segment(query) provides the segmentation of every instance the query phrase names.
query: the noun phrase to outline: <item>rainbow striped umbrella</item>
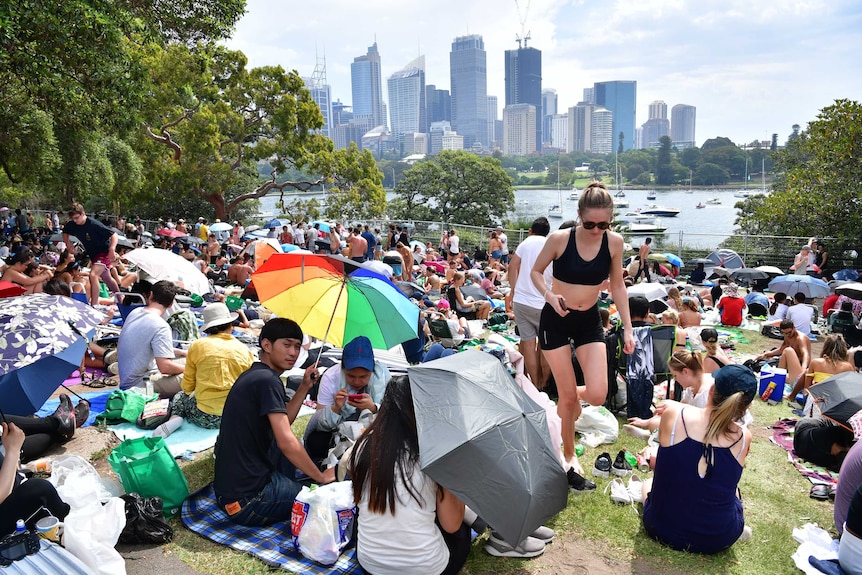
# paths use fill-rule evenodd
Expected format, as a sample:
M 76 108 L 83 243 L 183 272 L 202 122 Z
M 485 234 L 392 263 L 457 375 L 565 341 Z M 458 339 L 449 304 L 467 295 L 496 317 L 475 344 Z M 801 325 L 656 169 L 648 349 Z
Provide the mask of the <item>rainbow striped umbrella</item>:
M 418 336 L 419 308 L 388 279 L 344 257 L 295 252 L 286 254 L 273 254 L 253 276 L 253 282 L 262 304 L 279 316 L 292 319 L 300 325 L 305 333 L 340 347 L 360 335 L 368 337 L 375 349 L 388 349 Z

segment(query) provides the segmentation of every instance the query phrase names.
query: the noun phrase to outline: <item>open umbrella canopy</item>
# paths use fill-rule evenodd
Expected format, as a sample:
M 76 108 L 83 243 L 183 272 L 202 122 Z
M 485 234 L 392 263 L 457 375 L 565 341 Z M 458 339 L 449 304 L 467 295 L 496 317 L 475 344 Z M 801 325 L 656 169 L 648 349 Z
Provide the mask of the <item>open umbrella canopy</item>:
M 754 268 L 741 268 L 733 270 L 730 274 L 730 279 L 735 280 L 733 281 L 746 280 L 751 281 L 763 279 L 767 279 L 771 276 L 764 271 Z
M 857 270 L 853 269 L 844 269 L 836 271 L 833 275 L 833 278 L 837 280 L 850 281 L 854 281 L 858 280 L 860 276 Z
M 217 222 L 212 224 L 208 227 L 209 231 L 214 232 L 221 232 L 228 231 L 232 230 L 233 226 L 231 224 L 224 222 Z
M 711 267 L 706 267 L 705 270 L 708 278 L 712 279 L 720 277 L 729 277 L 732 272 L 732 270 L 719 266 L 715 266 Z
M 845 283 L 834 288 L 835 293 L 842 295 L 855 300 L 862 300 L 862 283 L 858 282 L 848 282 L 850 283 Z
M 12 297 L 16 296 L 21 295 L 27 290 L 18 284 L 5 280 L 0 280 L 0 298 Z
M 268 229 L 275 228 L 279 231 L 281 231 L 282 227 L 289 224 L 289 220 L 285 219 L 275 218 L 265 223 L 263 227 Z
M 814 399 L 816 409 L 824 416 L 852 430 L 848 422 L 851 417 L 862 409 L 862 374 L 855 372 L 844 372 L 830 377 L 815 385 L 809 387 L 808 392 Z
M 419 440 L 420 466 L 427 475 L 454 494 L 490 524 L 510 544 L 515 545 L 566 506 L 568 489 L 566 475 L 552 446 L 545 410 L 532 401 L 518 386 L 495 356 L 476 350 L 469 350 L 408 369 Z
M 704 258 L 696 258 L 691 260 L 687 261 L 687 265 L 691 266 L 695 266 L 699 264 L 710 265 L 714 265 L 714 262 L 712 260 Z
M 83 335 L 92 331 L 104 319 L 104 315 L 88 305 L 68 297 L 42 294 L 35 294 L 0 300 L 0 387 L 0 407 L 4 412 L 19 415 L 30 415 L 36 411 L 70 373 L 79 366 L 86 348 L 86 341 Z
M 313 225 L 319 224 L 319 229 L 321 232 L 330 233 L 332 225 L 328 222 L 320 221 L 315 221 L 311 222 L 311 227 L 315 226 Z
M 252 276 L 261 303 L 279 316 L 292 319 L 300 325 L 305 333 L 341 347 L 359 335 L 365 335 L 376 349 L 389 349 L 403 342 L 417 337 L 419 308 L 390 281 L 376 272 L 363 268 L 343 257 L 294 252 L 287 254 L 274 254 Z
M 825 297 L 831 294 L 831 288 L 825 281 L 807 275 L 790 274 L 776 277 L 769 282 L 768 286 L 771 291 L 776 292 L 781 292 L 787 294 L 791 297 L 797 293 L 802 293 L 808 298 Z
M 646 297 L 648 301 L 653 301 L 663 299 L 667 297 L 667 293 L 665 287 L 661 284 L 654 282 L 644 282 L 633 285 L 627 288 L 628 297 L 637 296 L 642 296 Z
M 182 283 L 185 288 L 195 294 L 202 295 L 210 292 L 211 288 L 206 276 L 188 260 L 168 250 L 157 248 L 139 248 L 128 252 L 125 256 L 126 260 L 136 265 L 155 281 L 165 280 Z
M 164 237 L 173 238 L 179 238 L 187 236 L 188 234 L 175 229 L 167 228 L 162 228 L 157 231 L 157 234 Z
M 775 266 L 762 265 L 756 267 L 752 269 L 754 269 L 765 272 L 770 276 L 776 276 L 785 275 L 783 270 Z
M 259 269 L 272 254 L 279 253 L 285 253 L 281 245 L 273 238 L 265 238 L 253 241 L 242 250 L 241 254 L 249 253 L 253 256 L 255 264 L 255 269 Z

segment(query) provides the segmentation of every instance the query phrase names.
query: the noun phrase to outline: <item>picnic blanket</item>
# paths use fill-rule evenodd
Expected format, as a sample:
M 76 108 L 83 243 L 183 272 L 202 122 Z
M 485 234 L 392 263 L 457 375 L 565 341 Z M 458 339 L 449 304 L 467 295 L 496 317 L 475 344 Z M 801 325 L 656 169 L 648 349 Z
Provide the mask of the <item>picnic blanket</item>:
M 182 426 L 165 438 L 165 442 L 171 453 L 176 457 L 185 452 L 200 452 L 214 446 L 219 432 L 219 429 L 206 429 L 185 421 Z M 123 423 L 116 425 L 111 425 L 107 428 L 114 432 L 120 440 L 132 439 L 142 437 L 150 437 L 153 431 L 141 429 L 130 423 Z
M 181 518 L 184 525 L 190 530 L 206 538 L 239 551 L 251 554 L 270 566 L 302 574 L 310 573 L 319 574 L 333 573 L 362 575 L 363 571 L 356 559 L 355 547 L 346 548 L 335 564 L 331 566 L 320 565 L 304 557 L 295 549 L 291 535 L 290 521 L 286 521 L 266 527 L 247 527 L 233 523 L 217 505 L 213 488 L 211 484 L 186 498 L 182 507 Z
M 807 461 L 798 457 L 793 450 L 793 435 L 797 419 L 788 418 L 779 420 L 772 426 L 773 432 L 771 441 L 788 452 L 788 460 L 795 468 L 813 484 L 825 484 L 829 485 L 837 483 L 838 477 L 838 473 L 833 472 L 823 467 L 814 465 Z
M 90 414 L 86 422 L 79 427 L 89 426 L 94 424 L 96 415 L 105 410 L 108 397 L 112 389 L 106 389 L 102 391 L 88 392 L 80 394 L 90 402 Z M 36 417 L 45 417 L 49 416 L 56 410 L 59 405 L 59 399 L 55 398 L 47 400 L 45 404 L 35 413 Z M 73 403 L 77 403 L 77 398 L 72 398 Z

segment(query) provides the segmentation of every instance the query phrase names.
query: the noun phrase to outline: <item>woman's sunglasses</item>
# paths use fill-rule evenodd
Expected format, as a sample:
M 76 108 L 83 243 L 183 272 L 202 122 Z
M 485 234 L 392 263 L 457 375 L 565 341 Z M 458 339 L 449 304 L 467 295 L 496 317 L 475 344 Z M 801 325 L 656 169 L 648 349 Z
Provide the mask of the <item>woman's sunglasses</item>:
M 597 227 L 601 230 L 606 230 L 611 227 L 611 223 L 605 221 L 597 222 L 587 221 L 583 221 L 582 225 L 584 229 L 591 230 Z

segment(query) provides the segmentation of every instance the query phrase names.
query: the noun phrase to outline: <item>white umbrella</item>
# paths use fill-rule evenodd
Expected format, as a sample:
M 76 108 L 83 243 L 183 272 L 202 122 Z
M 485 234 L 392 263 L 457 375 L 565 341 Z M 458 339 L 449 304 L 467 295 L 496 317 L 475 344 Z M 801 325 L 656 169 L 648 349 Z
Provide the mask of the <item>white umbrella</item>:
M 642 296 L 646 297 L 648 301 L 652 301 L 664 299 L 667 295 L 665 288 L 662 284 L 653 282 L 643 282 L 627 288 L 628 297 L 637 296 Z
M 763 266 L 758 266 L 753 269 L 756 269 L 762 271 L 772 276 L 785 275 L 785 272 L 776 266 L 762 265 Z
M 150 276 L 154 281 L 165 280 L 176 282 L 181 282 L 185 288 L 195 294 L 202 295 L 210 292 L 211 288 L 207 278 L 188 260 L 167 250 L 156 248 L 139 249 L 131 250 L 125 255 L 125 259 L 136 265 Z
M 848 282 L 834 288 L 835 293 L 848 297 L 855 300 L 862 300 L 862 283 L 858 282 Z
M 225 222 L 218 222 L 209 226 L 209 231 L 214 232 L 230 231 L 234 227 L 230 224 Z

